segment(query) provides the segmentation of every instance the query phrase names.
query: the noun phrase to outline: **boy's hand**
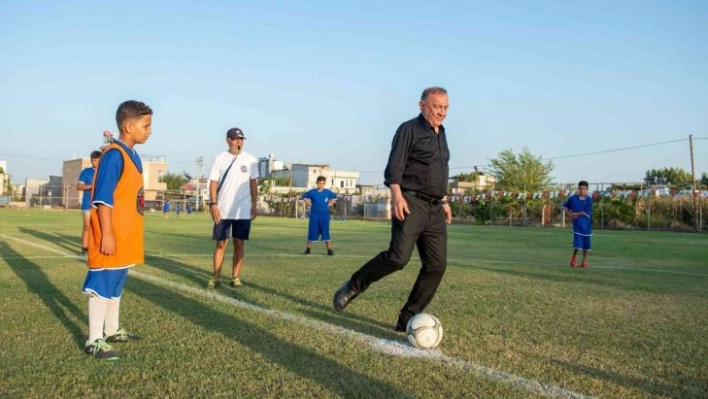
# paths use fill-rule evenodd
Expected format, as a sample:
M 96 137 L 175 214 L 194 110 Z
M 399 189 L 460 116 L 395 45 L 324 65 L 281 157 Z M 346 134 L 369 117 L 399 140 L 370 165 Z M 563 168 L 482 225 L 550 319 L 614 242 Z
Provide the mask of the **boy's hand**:
M 100 251 L 103 255 L 110 256 L 115 254 L 116 244 L 115 236 L 111 234 L 105 234 L 102 236 L 101 243 Z

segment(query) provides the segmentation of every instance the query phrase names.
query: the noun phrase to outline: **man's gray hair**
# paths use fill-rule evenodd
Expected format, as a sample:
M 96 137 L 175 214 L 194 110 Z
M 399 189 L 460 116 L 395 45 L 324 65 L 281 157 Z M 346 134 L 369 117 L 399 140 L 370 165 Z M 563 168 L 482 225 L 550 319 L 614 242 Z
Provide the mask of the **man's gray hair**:
M 446 94 L 447 96 L 447 90 L 441 87 L 435 86 L 427 88 L 422 92 L 421 98 L 421 101 L 426 101 L 428 97 L 432 94 Z

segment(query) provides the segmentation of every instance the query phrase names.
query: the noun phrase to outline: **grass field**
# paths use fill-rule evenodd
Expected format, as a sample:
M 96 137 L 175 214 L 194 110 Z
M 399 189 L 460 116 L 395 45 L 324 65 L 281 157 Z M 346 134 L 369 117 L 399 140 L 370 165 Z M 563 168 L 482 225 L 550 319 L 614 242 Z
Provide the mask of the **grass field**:
M 392 328 L 420 267 L 416 255 L 404 270 L 379 281 L 353 302 L 342 315 L 331 311 L 332 294 L 353 271 L 388 244 L 390 224 L 381 222 L 332 221 L 335 257 L 325 257 L 324 245 L 317 242 L 310 257 L 303 256 L 306 221 L 260 217 L 254 222 L 240 289 L 221 288 L 212 293 L 204 288 L 211 271 L 211 223 L 206 215 L 164 219 L 157 213 L 146 215 L 146 263 L 131 270 L 122 300 L 121 319 L 123 326 L 146 337 L 142 342 L 116 345 L 122 359 L 114 363 L 91 358 L 81 351 L 87 335 L 87 300 L 80 291 L 87 268 L 76 256 L 82 219 L 79 212 L 0 210 L 0 397 L 128 397 L 427 398 L 626 397 L 689 398 L 708 397 L 708 236 L 695 234 L 606 231 L 595 231 L 590 269 L 567 268 L 572 233 L 566 230 L 450 225 L 449 265 L 444 279 L 428 311 L 441 319 L 446 332 L 438 350 L 414 351 Z

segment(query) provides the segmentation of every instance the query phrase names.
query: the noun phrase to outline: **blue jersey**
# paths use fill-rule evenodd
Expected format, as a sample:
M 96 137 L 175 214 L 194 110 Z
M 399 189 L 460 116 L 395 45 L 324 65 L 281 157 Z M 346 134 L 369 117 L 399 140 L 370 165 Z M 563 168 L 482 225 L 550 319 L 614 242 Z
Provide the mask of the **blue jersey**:
M 311 214 L 324 215 L 324 214 L 329 215 L 329 201 L 332 199 L 336 199 L 337 195 L 329 189 L 323 189 L 321 192 L 316 189 L 311 189 L 301 196 L 302 199 L 309 199 L 311 202 Z
M 110 149 L 102 155 L 99 165 L 98 172 L 93 190 L 93 197 L 91 201 L 92 207 L 100 203 L 108 206 L 113 207 L 114 203 L 114 193 L 119 180 L 122 174 L 124 165 L 121 153 L 116 149 Z M 114 142 L 122 147 L 130 157 L 139 172 L 142 173 L 142 165 L 141 160 L 137 153 L 119 140 L 114 140 Z
M 575 234 L 584 235 L 592 235 L 592 210 L 593 202 L 591 196 L 587 195 L 586 197 L 581 199 L 576 193 L 563 203 L 563 207 L 573 212 L 584 212 L 589 216 L 581 215 L 573 219 L 573 230 Z
M 87 167 L 82 170 L 78 178 L 78 182 L 88 185 L 92 185 L 95 173 L 95 169 L 92 167 Z M 83 190 L 83 194 L 81 206 L 81 209 L 88 212 L 91 208 L 91 189 L 87 190 Z

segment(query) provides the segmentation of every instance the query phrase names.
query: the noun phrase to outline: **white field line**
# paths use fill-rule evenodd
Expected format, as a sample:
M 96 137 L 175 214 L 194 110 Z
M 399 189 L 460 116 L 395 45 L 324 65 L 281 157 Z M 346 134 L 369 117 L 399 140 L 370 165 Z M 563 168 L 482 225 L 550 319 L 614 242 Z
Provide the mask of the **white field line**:
M 467 361 L 447 356 L 438 350 L 418 350 L 407 344 L 405 340 L 382 339 L 323 322 L 261 307 L 199 288 L 188 286 L 184 284 L 170 281 L 136 271 L 131 269 L 129 274 L 141 279 L 213 300 L 241 308 L 266 314 L 275 318 L 285 320 L 309 327 L 315 328 L 326 333 L 332 333 L 361 342 L 370 346 L 375 350 L 392 356 L 411 357 L 436 361 L 445 365 L 458 368 L 470 373 L 521 388 L 533 393 L 548 397 L 559 398 L 591 398 L 589 396 L 542 383 L 499 370 Z M 66 257 L 77 257 L 60 250 L 21 239 L 0 234 L 1 238 L 10 239 Z
M 254 305 L 214 292 L 163 279 L 136 271 L 132 269 L 130 274 L 153 283 L 241 308 L 265 314 L 274 318 L 284 320 L 322 331 L 329 334 L 336 334 L 365 344 L 380 352 L 393 356 L 421 358 L 439 362 L 445 365 L 455 367 L 474 374 L 521 388 L 533 393 L 554 398 L 590 398 L 588 396 L 536 381 L 467 361 L 447 356 L 438 350 L 420 350 L 411 346 L 403 339 L 395 340 L 377 338 L 342 327 L 319 321 Z

